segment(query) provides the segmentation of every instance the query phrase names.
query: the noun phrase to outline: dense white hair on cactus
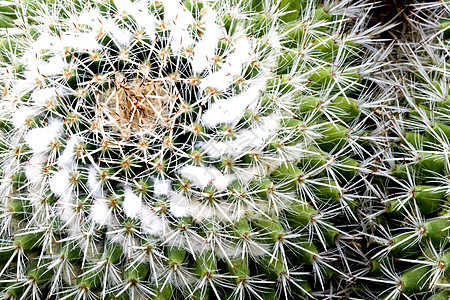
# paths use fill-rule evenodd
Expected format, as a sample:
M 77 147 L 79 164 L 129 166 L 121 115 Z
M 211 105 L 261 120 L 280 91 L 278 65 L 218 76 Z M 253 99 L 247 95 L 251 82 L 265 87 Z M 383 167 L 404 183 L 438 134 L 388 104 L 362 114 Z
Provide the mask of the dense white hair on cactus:
M 61 170 L 53 174 L 49 181 L 50 188 L 53 193 L 58 196 L 62 196 L 67 193 L 68 189 L 70 188 L 69 173 L 69 172 L 65 170 Z
M 44 127 L 40 127 L 32 129 L 25 135 L 25 140 L 28 145 L 36 152 L 42 152 L 47 151 L 50 147 L 51 142 L 55 139 L 61 134 L 63 125 L 62 120 L 54 119 L 50 121 L 48 126 Z
M 181 2 L 174 0 L 163 0 L 162 2 L 164 6 L 164 14 L 163 21 L 168 24 L 172 22 L 177 20 L 178 18 L 182 19 L 184 17 L 189 19 L 187 20 L 194 20 L 192 14 L 189 13 Z
M 53 97 L 56 96 L 56 88 L 52 87 L 48 87 L 50 88 L 36 89 L 31 93 L 31 98 L 37 106 L 45 106 L 46 102 Z
M 216 100 L 202 116 L 202 120 L 204 124 L 211 127 L 215 127 L 221 124 L 229 124 L 234 123 L 241 119 L 246 110 L 254 108 L 257 104 L 265 85 L 259 83 L 253 84 L 245 91 L 233 97 Z
M 115 23 L 114 19 L 103 17 L 101 13 L 98 9 L 88 9 L 73 17 L 75 22 L 87 25 L 93 29 L 84 33 L 76 32 L 76 35 L 65 35 L 64 39 L 68 42 L 66 46 L 74 47 L 78 49 L 86 49 L 90 50 L 101 49 L 101 45 L 96 40 L 97 35 L 102 32 L 107 32 L 113 34 L 111 35 L 117 43 L 123 46 L 127 46 L 131 43 L 132 35 L 128 30 L 122 28 Z M 124 5 L 126 1 L 117 1 L 118 6 L 129 7 L 132 11 L 134 15 L 143 16 L 139 13 L 139 9 L 134 6 L 130 6 Z M 152 29 L 151 25 L 152 18 L 149 18 L 145 25 L 147 29 Z M 86 38 L 86 43 L 80 43 L 82 37 Z M 150 30 L 148 34 L 153 33 Z M 142 21 L 142 18 L 138 19 Z M 75 44 L 71 43 L 78 42 Z
M 252 52 L 254 51 L 248 37 L 242 36 L 237 38 L 235 42 L 232 54 L 228 55 L 224 65 L 225 71 L 232 76 L 236 75 L 240 75 L 242 72 L 242 67 L 244 63 L 248 62 L 249 58 L 251 58 Z M 228 68 L 229 65 L 229 70 Z
M 193 166 L 185 166 L 179 170 L 180 175 L 185 178 L 190 180 L 195 187 L 205 188 L 207 185 L 211 184 L 215 186 L 218 190 L 223 190 L 235 179 L 235 175 L 223 174 L 217 169 L 213 167 Z
M 127 217 L 131 218 L 135 218 L 139 212 L 141 208 L 142 202 L 142 198 L 133 193 L 133 192 L 130 187 L 125 187 L 124 192 L 124 200 L 122 204 L 122 206 Z
M 147 205 L 142 205 L 141 209 L 139 213 L 139 217 L 141 221 L 141 225 L 143 232 L 153 235 L 158 236 L 164 236 L 169 230 L 163 216 L 159 215 L 153 211 L 153 209 Z
M 76 22 L 80 24 L 87 25 L 91 27 L 93 32 L 98 32 L 102 27 L 102 18 L 100 11 L 97 9 L 90 9 L 80 13 L 80 14 L 73 17 L 76 17 Z
M 114 40 L 118 44 L 121 46 L 129 46 L 132 40 L 133 35 L 132 34 L 129 30 L 121 28 L 121 27 L 116 24 L 115 24 L 114 20 L 110 19 L 107 19 L 102 17 L 99 21 L 103 26 L 104 30 L 109 33 Z
M 198 73 L 204 70 L 209 64 L 209 62 L 213 57 L 220 38 L 224 36 L 224 33 L 220 26 L 217 24 L 215 18 L 217 17 L 212 9 L 207 9 L 205 14 L 202 20 L 204 22 L 205 30 L 201 40 L 196 44 L 193 50 L 194 54 L 193 58 L 191 63 L 194 71 Z
M 62 73 L 68 66 L 64 59 L 64 58 L 61 54 L 53 56 L 47 62 L 41 60 L 38 56 L 34 56 L 34 50 L 30 53 L 30 57 L 27 63 L 30 67 L 25 71 L 26 75 L 28 81 L 36 81 L 41 78 L 43 75 L 47 76 L 58 75 Z
M 209 205 L 206 205 L 200 201 L 195 199 L 193 199 L 191 205 L 192 209 L 191 210 L 192 217 L 196 220 L 200 222 L 202 222 L 206 220 L 209 220 L 216 216 L 215 212 L 215 208 Z
M 93 31 L 89 31 L 89 32 L 82 33 L 78 33 L 75 35 L 65 35 L 61 37 L 61 43 L 64 48 L 69 48 L 71 47 L 75 49 L 86 50 L 99 50 L 101 49 L 101 45 L 97 42 L 97 33 Z
M 155 35 L 154 31 L 155 23 L 156 21 L 154 17 L 147 12 L 149 1 L 145 0 L 138 1 L 122 0 L 117 0 L 113 2 L 116 6 L 119 14 L 124 13 L 128 14 L 132 16 L 136 22 L 138 26 L 145 29 L 148 36 L 153 39 Z
M 170 200 L 170 211 L 173 216 L 177 218 L 189 216 L 191 213 L 191 209 L 190 202 L 188 198 L 180 194 L 176 193 L 172 193 L 169 198 Z
M 193 186 L 198 186 L 203 188 L 207 186 L 213 179 L 212 173 L 208 171 L 205 167 L 195 166 L 185 166 L 179 170 L 180 175 L 185 178 L 190 180 L 195 185 Z
M 223 174 L 218 170 L 216 169 L 212 169 L 213 177 L 212 184 L 220 191 L 225 190 L 231 182 L 233 182 L 236 178 L 237 177 L 233 174 Z
M 191 35 L 188 30 L 188 27 L 193 24 L 194 24 L 195 20 L 192 15 L 192 14 L 185 10 L 185 9 L 181 2 L 167 0 L 165 7 L 171 7 L 164 11 L 164 22 L 170 27 L 171 31 L 170 42 L 171 50 L 176 54 L 183 48 L 191 46 L 193 42 Z
M 39 37 L 31 43 L 30 47 L 25 54 L 24 58 L 28 59 L 32 59 L 33 57 L 41 54 L 43 50 L 47 49 L 52 50 L 56 52 L 62 50 L 63 47 L 60 39 L 56 36 L 47 31 L 43 31 Z
M 41 181 L 42 179 L 42 172 L 44 165 L 45 162 L 47 162 L 48 156 L 44 153 L 34 153 L 29 160 L 24 168 L 28 180 L 32 183 L 36 183 Z
M 154 192 L 155 196 L 165 195 L 169 195 L 169 194 L 171 190 L 171 183 L 169 180 L 157 179 L 154 182 Z
M 72 170 L 72 169 L 74 165 L 74 161 L 75 147 L 78 143 L 78 139 L 75 137 L 71 137 L 67 142 L 64 150 L 58 159 L 58 165 L 66 170 Z
M 93 205 L 91 206 L 90 213 L 91 211 L 90 216 L 94 222 L 98 223 L 99 224 L 110 224 L 111 222 L 111 217 L 110 210 L 109 208 L 106 200 L 99 198 L 95 199 Z
M 74 207 L 73 198 L 73 194 L 71 193 L 67 193 L 63 195 L 58 202 L 60 211 L 61 220 L 64 222 L 68 222 L 72 223 L 74 221 L 74 217 L 76 214 Z
M 199 144 L 201 145 L 207 155 L 213 158 L 217 158 L 223 155 L 224 154 L 230 153 L 233 148 L 229 145 L 229 143 L 212 139 L 208 141 L 209 142 Z
M 248 63 L 252 55 L 252 49 L 247 37 L 240 37 L 235 40 L 234 49 L 233 47 L 231 54 L 227 56 L 226 60 L 218 71 L 211 73 L 204 78 L 202 80 L 200 84 L 201 89 L 205 89 L 211 87 L 217 89 L 218 91 L 222 91 L 229 87 L 231 83 L 235 80 L 234 76 L 241 75 L 243 63 Z
M 100 181 L 98 179 L 98 173 L 96 168 L 92 166 L 90 166 L 88 170 L 88 179 L 87 184 L 90 189 L 93 196 L 98 197 L 102 195 L 102 190 Z
M 32 44 L 32 46 L 25 55 L 29 60 L 34 55 L 42 55 L 41 51 L 47 51 L 49 50 L 54 53 L 64 54 L 66 48 L 95 50 L 93 49 L 100 49 L 101 45 L 97 42 L 96 38 L 97 32 L 94 31 L 100 26 L 94 22 L 98 22 L 98 14 L 86 12 L 74 18 L 73 22 L 77 22 L 80 24 L 85 24 L 94 28 L 94 30 L 81 31 L 78 27 L 70 34 L 56 35 L 52 32 L 45 29 L 37 39 Z
M 230 141 L 218 141 L 212 139 L 206 143 L 202 144 L 203 148 L 208 155 L 213 158 L 217 158 L 225 154 L 230 154 L 237 157 L 249 149 L 255 147 L 261 147 L 267 144 L 276 132 L 279 127 L 280 119 L 275 116 L 261 118 L 263 121 L 254 128 L 240 131 L 236 138 Z
M 15 107 L 12 113 L 12 123 L 16 129 L 23 129 L 26 124 L 27 120 L 32 117 L 36 114 L 36 110 L 33 108 L 28 106 L 22 105 L 20 106 Z

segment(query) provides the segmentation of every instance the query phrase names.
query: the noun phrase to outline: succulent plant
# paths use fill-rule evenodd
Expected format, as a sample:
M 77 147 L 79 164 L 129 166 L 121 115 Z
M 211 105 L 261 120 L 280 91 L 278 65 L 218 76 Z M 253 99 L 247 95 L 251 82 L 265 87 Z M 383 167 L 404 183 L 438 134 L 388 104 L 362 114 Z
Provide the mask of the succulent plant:
M 313 1 L 183 1 L 27 1 L 0 6 L 8 23 L 1 31 L 0 71 L 2 96 L 0 126 L 1 168 L 0 284 L 2 297 L 16 299 L 288 299 L 345 296 L 352 290 L 353 269 L 352 253 L 358 253 L 359 201 L 366 196 L 372 160 L 378 157 L 378 113 L 381 76 L 376 75 L 386 51 L 375 48 L 373 37 L 386 28 L 367 25 L 371 1 L 324 3 Z
M 449 299 L 450 261 L 449 235 L 450 231 L 449 196 L 449 175 L 450 170 L 449 157 L 450 141 L 449 50 L 447 23 L 450 17 L 448 2 L 411 4 L 405 15 L 408 23 L 404 24 L 403 36 L 397 42 L 396 57 L 398 61 L 390 74 L 391 80 L 396 87 L 397 98 L 386 110 L 386 114 L 390 116 L 388 123 L 392 129 L 388 137 L 391 142 L 378 169 L 379 178 L 385 190 L 379 194 L 380 203 L 371 207 L 366 216 L 367 233 L 371 244 L 367 249 L 369 266 L 360 277 L 365 297 L 376 299 Z

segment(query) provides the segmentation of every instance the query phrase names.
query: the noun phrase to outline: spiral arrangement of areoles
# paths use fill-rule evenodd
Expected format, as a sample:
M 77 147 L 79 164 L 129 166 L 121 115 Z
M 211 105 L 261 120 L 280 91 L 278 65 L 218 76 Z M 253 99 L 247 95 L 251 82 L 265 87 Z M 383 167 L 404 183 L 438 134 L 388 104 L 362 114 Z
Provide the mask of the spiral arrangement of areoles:
M 386 28 L 379 26 L 367 28 L 367 13 L 373 5 L 364 1 L 321 3 L 313 1 L 154 1 L 23 1 L 4 7 L 15 25 L 5 30 L 0 53 L 2 99 L 0 148 L 1 189 L 0 296 L 15 299 L 278 299 L 346 297 L 353 289 L 355 259 L 359 254 L 359 200 L 370 196 L 364 185 L 371 183 L 371 162 L 379 156 L 378 108 L 383 100 L 376 101 L 384 78 L 374 75 L 385 56 L 385 50 L 376 50 L 374 37 Z

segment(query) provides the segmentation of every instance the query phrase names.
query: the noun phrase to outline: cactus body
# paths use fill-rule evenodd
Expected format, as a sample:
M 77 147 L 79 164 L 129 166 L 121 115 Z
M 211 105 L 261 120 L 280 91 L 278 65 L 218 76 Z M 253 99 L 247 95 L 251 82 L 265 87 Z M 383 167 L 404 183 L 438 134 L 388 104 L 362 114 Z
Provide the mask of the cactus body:
M 365 17 L 358 4 L 320 5 L 314 1 L 139 1 L 20 1 L 0 17 L 0 27 L 14 19 L 13 30 L 1 38 L 1 87 L 3 91 L 0 120 L 1 172 L 0 283 L 6 283 L 1 295 L 16 299 L 310 299 L 334 292 L 334 285 L 348 290 L 353 284 L 349 270 L 354 263 L 345 252 L 357 252 L 355 219 L 366 176 L 372 172 L 365 163 L 376 150 L 369 120 L 378 119 L 368 98 L 376 91 L 377 80 L 371 73 L 378 65 L 377 54 L 370 45 L 371 34 L 364 31 Z M 423 202 L 430 213 L 437 211 L 446 194 L 426 185 L 418 185 L 414 200 Z M 447 137 L 448 125 L 436 122 L 429 139 Z M 429 237 L 438 242 L 440 223 L 428 223 Z M 434 164 L 422 163 L 421 168 L 430 172 Z M 403 282 L 409 289 L 408 275 Z

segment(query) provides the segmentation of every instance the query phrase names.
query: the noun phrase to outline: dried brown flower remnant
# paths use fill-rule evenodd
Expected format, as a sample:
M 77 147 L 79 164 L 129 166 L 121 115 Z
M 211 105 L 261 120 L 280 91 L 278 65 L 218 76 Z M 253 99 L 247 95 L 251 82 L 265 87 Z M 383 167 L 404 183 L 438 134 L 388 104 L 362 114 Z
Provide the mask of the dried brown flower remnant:
M 179 93 L 173 82 L 167 79 L 161 78 L 153 80 L 138 77 L 130 82 L 122 74 L 116 74 L 113 86 L 105 92 L 101 94 L 98 100 L 98 105 L 99 119 L 103 120 L 105 126 L 112 127 L 121 132 L 122 136 L 129 136 L 132 132 L 141 135 L 150 134 L 157 125 L 165 126 L 169 125 L 175 102 L 179 97 Z

